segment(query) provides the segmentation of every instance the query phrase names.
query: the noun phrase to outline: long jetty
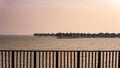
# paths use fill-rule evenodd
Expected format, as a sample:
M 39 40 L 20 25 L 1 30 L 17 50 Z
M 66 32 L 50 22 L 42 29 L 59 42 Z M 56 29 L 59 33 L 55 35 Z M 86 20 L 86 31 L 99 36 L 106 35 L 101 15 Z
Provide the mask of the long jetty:
M 50 33 L 52 34 L 48 33 L 35 33 L 34 36 L 54 36 L 58 38 L 58 39 L 67 38 L 120 38 L 120 33 Z

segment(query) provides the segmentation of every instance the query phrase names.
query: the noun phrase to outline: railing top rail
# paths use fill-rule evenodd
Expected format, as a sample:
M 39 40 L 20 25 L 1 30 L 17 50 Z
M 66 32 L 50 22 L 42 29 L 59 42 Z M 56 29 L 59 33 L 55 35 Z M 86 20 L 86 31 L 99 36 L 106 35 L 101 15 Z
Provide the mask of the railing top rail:
M 55 51 L 64 52 L 79 52 L 77 51 L 84 52 L 100 52 L 98 51 L 105 52 L 111 52 L 120 51 L 120 50 L 0 50 L 1 51 L 27 51 L 25 52 L 30 51 L 34 51 L 38 52 L 36 51 L 43 52 L 57 52 Z

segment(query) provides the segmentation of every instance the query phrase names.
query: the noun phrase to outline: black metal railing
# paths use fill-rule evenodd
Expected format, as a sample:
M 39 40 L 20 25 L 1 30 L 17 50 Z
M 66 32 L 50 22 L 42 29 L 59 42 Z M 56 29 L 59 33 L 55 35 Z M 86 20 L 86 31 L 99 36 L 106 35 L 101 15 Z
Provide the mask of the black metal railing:
M 71 51 L 67 50 L 68 51 L 56 50 L 0 50 L 0 68 L 120 68 L 120 51 L 83 51 L 85 50 L 81 51 L 77 50 L 76 51 L 72 50 Z

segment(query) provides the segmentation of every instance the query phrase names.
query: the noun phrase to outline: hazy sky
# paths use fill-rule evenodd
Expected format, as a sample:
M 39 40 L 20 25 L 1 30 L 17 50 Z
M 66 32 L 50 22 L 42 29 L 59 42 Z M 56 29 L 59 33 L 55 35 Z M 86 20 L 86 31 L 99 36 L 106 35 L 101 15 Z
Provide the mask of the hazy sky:
M 49 33 L 64 32 L 88 32 L 92 33 L 105 32 L 112 32 L 119 33 L 120 31 L 120 0 L 0 0 L 0 34 L 26 34 L 41 33 L 45 32 L 46 33 L 51 32 Z

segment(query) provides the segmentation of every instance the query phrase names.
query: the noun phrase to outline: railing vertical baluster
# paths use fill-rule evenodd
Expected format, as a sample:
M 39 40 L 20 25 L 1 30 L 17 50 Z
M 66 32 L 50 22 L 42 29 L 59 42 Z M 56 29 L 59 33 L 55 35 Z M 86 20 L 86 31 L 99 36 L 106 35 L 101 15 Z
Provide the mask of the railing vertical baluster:
M 56 68 L 58 68 L 58 51 L 56 51 Z
M 70 52 L 71 59 L 70 57 L 71 62 L 70 65 L 71 65 L 70 68 L 72 68 L 72 52 Z
M 83 58 L 84 60 L 84 55 L 83 57 L 84 53 L 82 52 L 82 68 L 84 68 L 84 64 L 83 63 L 84 63 Z
M 21 68 L 21 50 L 20 52 L 20 68 Z
M 46 68 L 47 68 L 47 50 L 46 52 Z
M 106 68 L 107 68 L 107 50 L 106 52 Z
M 65 51 L 64 53 L 64 68 L 65 68 Z
M 112 68 L 114 68 L 114 50 L 112 53 Z
M 36 51 L 34 51 L 34 68 L 36 68 L 36 59 L 37 61 Z
M 60 52 L 60 68 L 62 68 L 62 52 Z
M 93 68 L 93 53 L 92 51 L 92 56 L 91 60 L 92 60 L 91 68 Z
M 53 53 L 53 68 L 54 68 L 54 51 Z
M 115 50 L 115 68 L 116 68 L 117 56 L 117 52 Z
M 12 68 L 14 68 L 14 51 L 12 51 Z
M 88 52 L 88 68 L 90 68 L 90 52 Z
M 111 52 L 109 52 L 109 68 L 110 68 L 111 58 Z
M 96 61 L 96 55 L 97 55 L 95 50 L 95 68 L 96 68 L 96 63 L 97 59 Z
M 42 68 L 44 68 L 44 50 L 42 53 Z
M 74 53 L 74 68 L 75 68 L 75 51 Z
M 25 68 L 25 52 L 23 50 L 23 68 Z
M 67 68 L 68 68 L 69 65 L 68 62 L 69 64 L 68 59 L 69 59 L 68 52 L 67 53 Z
M 30 68 L 32 68 L 32 52 L 30 52 Z
M 10 51 L 8 51 L 8 68 L 10 68 Z
M 1 58 L 2 68 L 3 68 L 3 63 L 4 65 L 3 58 L 3 51 L 1 51 Z
M 8 51 L 5 51 L 5 59 L 4 57 L 5 61 L 5 68 L 7 67 L 7 63 L 6 52 Z
M 27 54 L 26 65 L 27 63 L 26 68 L 28 68 L 28 61 L 29 63 L 28 58 L 28 52 L 27 50 Z
M 78 51 L 77 54 L 77 68 L 80 68 L 80 51 Z
M 40 53 L 42 52 L 39 52 L 39 68 L 40 68 L 41 64 L 40 61 L 41 63 L 41 54 Z
M 16 68 L 18 68 L 18 52 L 16 52 Z
M 118 57 L 118 68 L 120 68 L 120 52 L 119 50 Z
M 51 52 L 49 52 L 49 68 L 51 68 Z
M 104 50 L 103 53 L 103 61 L 102 64 L 103 62 L 102 68 L 104 68 Z
M 85 53 L 85 68 L 87 68 L 87 50 Z
M 99 50 L 98 55 L 98 68 L 101 68 L 101 52 Z
M 85 58 L 84 64 L 85 68 L 86 68 L 86 52 L 84 52 L 84 57 L 85 55 L 84 59 Z

